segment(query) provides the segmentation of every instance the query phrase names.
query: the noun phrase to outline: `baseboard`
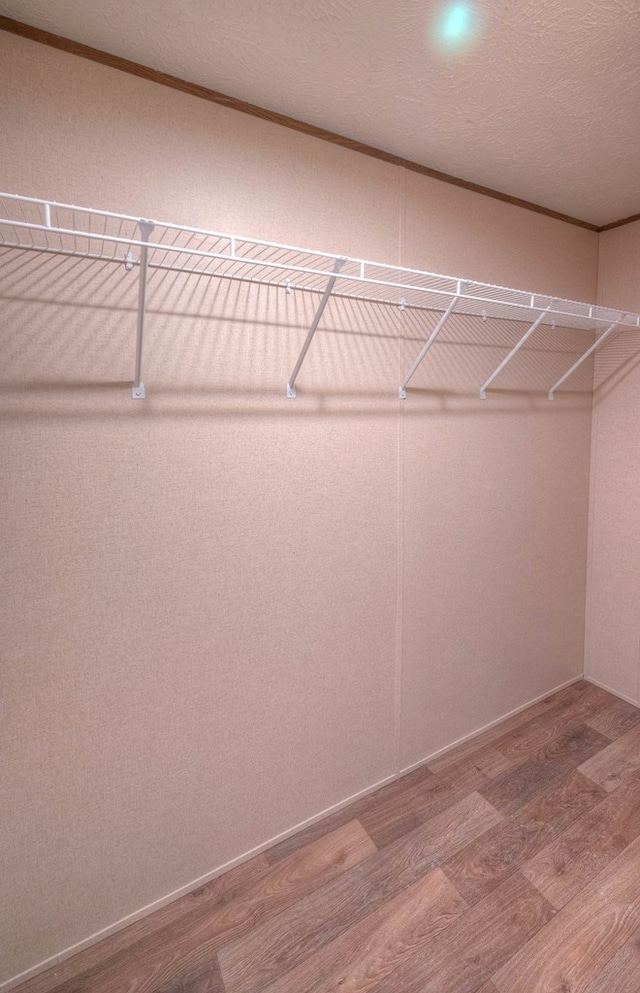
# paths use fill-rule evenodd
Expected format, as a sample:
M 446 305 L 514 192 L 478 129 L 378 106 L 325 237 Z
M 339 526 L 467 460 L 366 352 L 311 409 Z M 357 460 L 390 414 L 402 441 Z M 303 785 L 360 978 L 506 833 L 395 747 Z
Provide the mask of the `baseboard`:
M 57 965 L 76 954 L 197 889 L 228 871 L 317 822 L 327 816 L 370 794 L 468 741 L 551 695 L 586 677 L 581 674 L 545 692 L 467 735 L 405 768 L 387 777 L 312 816 L 228 862 L 151 903 L 43 961 L 14 977 L 0 983 L 0 993 L 7 993 L 16 986 Z M 622 695 L 590 678 L 589 681 L 616 695 Z
M 462 737 L 422 759 L 402 769 L 396 778 L 399 778 L 442 756 L 463 744 L 475 738 L 513 716 L 525 710 L 555 693 L 585 678 L 583 674 L 579 674 L 530 700 L 467 735 Z
M 640 702 L 628 696 L 613 688 L 605 683 L 600 681 L 589 675 L 585 674 L 584 679 L 588 682 L 631 704 L 636 707 L 640 707 Z
M 310 817 L 228 862 L 117 921 L 17 975 L 0 983 L 0 993 L 7 993 L 16 986 L 63 962 L 67 959 L 158 910 L 170 903 L 196 890 L 228 871 L 258 855 L 302 830 L 397 779 L 400 775 L 392 774 L 387 777 Z

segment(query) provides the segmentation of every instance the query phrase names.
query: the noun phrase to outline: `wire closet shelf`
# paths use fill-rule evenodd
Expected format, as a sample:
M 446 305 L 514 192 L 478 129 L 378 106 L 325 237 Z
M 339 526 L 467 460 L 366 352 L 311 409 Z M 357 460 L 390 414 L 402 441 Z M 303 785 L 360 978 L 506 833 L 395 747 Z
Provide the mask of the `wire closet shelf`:
M 295 383 L 330 296 L 384 304 L 400 308 L 440 312 L 440 317 L 398 388 L 399 397 L 406 400 L 408 384 L 452 313 L 523 322 L 527 329 L 479 389 L 481 399 L 494 380 L 541 325 L 596 332 L 595 342 L 548 391 L 549 398 L 614 331 L 640 328 L 640 315 L 572 301 L 409 268 L 356 259 L 275 243 L 7 193 L 0 193 L 0 247 L 110 262 L 139 272 L 135 366 L 132 396 L 137 400 L 145 397 L 142 368 L 148 271 L 165 270 L 284 288 L 286 292 L 300 291 L 318 295 L 318 304 L 295 367 L 287 381 L 286 396 L 296 397 Z

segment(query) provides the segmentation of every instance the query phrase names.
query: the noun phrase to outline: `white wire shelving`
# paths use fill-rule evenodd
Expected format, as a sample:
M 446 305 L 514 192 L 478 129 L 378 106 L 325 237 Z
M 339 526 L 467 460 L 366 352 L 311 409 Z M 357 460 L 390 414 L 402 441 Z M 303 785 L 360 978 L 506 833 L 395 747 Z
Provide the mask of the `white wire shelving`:
M 495 379 L 541 325 L 592 331 L 598 335 L 592 345 L 548 391 L 549 399 L 590 355 L 616 331 L 640 328 L 640 315 L 573 301 L 407 268 L 361 260 L 270 242 L 7 193 L 0 193 L 0 247 L 110 262 L 138 272 L 138 297 L 133 399 L 146 397 L 142 375 L 147 283 L 150 270 L 165 270 L 270 286 L 316 294 L 319 299 L 306 339 L 286 386 L 286 397 L 295 398 L 298 375 L 331 296 L 385 304 L 390 306 L 440 312 L 439 319 L 398 387 L 398 396 L 405 400 L 411 379 L 453 313 L 522 322 L 527 329 L 478 390 L 482 399 Z

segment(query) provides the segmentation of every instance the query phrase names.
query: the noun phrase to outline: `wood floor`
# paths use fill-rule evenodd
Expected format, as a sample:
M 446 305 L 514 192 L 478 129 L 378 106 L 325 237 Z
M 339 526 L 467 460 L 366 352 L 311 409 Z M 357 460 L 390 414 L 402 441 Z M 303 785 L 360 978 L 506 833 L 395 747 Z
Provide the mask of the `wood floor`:
M 20 993 L 353 993 L 636 993 L 640 990 L 640 710 L 582 681 L 533 706 L 468 743 L 291 838 L 195 892 L 19 987 Z

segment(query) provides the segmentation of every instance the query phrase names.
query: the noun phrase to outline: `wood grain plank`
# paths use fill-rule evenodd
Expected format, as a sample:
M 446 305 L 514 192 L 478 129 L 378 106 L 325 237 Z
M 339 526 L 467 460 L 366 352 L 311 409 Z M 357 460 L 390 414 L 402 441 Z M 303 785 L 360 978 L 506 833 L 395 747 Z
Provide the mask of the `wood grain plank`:
M 501 753 L 491 745 L 487 745 L 477 750 L 469 757 L 475 767 L 476 768 L 490 778 L 494 778 L 512 767 L 512 761 Z
M 558 838 L 539 852 L 522 866 L 522 872 L 556 909 L 560 909 L 580 891 L 586 883 L 601 871 L 630 843 L 640 835 L 640 780 L 633 780 L 624 784 L 574 823 Z
M 396 809 L 412 803 L 421 786 L 436 773 L 449 773 L 457 767 L 462 770 L 473 768 L 492 779 L 513 766 L 514 762 L 492 747 L 491 742 L 505 738 L 523 726 L 529 726 L 549 710 L 556 716 L 563 714 L 568 715 L 567 720 L 578 714 L 590 715 L 596 700 L 609 706 L 616 698 L 585 681 L 580 680 L 511 717 L 471 740 L 391 783 L 301 831 L 268 850 L 265 854 L 271 864 L 356 817 L 365 825 L 370 815 L 368 827 L 375 834 L 375 818 L 384 818 L 384 811 L 376 812 L 387 802 Z M 421 823 L 420 815 L 403 825 L 401 817 L 398 834 L 392 827 L 389 834 L 383 836 L 382 829 L 376 840 L 379 846 L 386 839 L 391 840 Z
M 446 752 L 428 763 L 428 767 L 434 772 L 441 772 L 465 759 L 473 757 L 474 753 L 485 746 L 492 745 L 495 741 L 506 737 L 524 726 L 528 725 L 550 710 L 558 708 L 568 708 L 591 690 L 592 685 L 581 679 L 573 684 L 502 721 L 466 742 Z
M 504 815 L 510 814 L 536 797 L 551 788 L 562 776 L 563 770 L 536 760 L 531 760 L 512 769 L 496 778 L 487 788 L 480 788 L 481 794 Z
M 623 700 L 616 699 L 601 711 L 593 716 L 586 719 L 585 723 L 606 736 L 612 741 L 617 739 L 631 729 L 640 725 L 640 709 Z
M 505 734 L 494 742 L 494 747 L 508 758 L 515 761 L 529 758 L 551 743 L 558 737 L 569 734 L 576 728 L 586 723 L 587 719 L 596 715 L 613 702 L 610 694 L 596 686 L 589 686 L 587 690 L 576 700 L 568 706 L 559 705 L 552 708 L 544 714 L 513 732 Z
M 598 975 L 606 964 L 631 936 L 640 924 L 640 838 L 633 842 L 602 872 L 590 883 L 500 969 L 490 977 L 500 993 L 577 993 L 581 993 Z
M 415 788 L 408 790 L 400 797 L 377 805 L 362 813 L 360 820 L 378 848 L 382 848 L 419 826 L 487 783 L 489 779 L 474 763 L 472 759 L 464 761 L 440 774 L 434 775 Z
M 500 819 L 500 814 L 476 794 L 465 798 L 456 805 L 397 841 L 315 893 L 286 909 L 275 918 L 256 927 L 246 937 L 223 948 L 218 955 L 225 984 L 236 993 L 253 993 L 274 982 L 283 974 L 338 937 L 347 929 L 416 883 L 435 868 L 440 860 L 480 835 Z
M 579 770 L 585 775 L 608 791 L 614 791 L 625 779 L 640 773 L 640 726 L 636 726 L 624 734 L 615 741 L 579 766 Z
M 473 993 L 519 948 L 533 936 L 550 920 L 554 912 L 546 900 L 518 873 L 514 873 L 498 889 L 443 932 L 433 938 L 375 987 L 375 993 Z
M 162 987 L 156 993 L 226 993 L 216 957 L 207 963 L 187 972 L 178 979 Z
M 551 790 L 527 804 L 518 811 L 442 863 L 442 868 L 468 903 L 474 904 L 488 894 L 521 865 L 553 840 L 607 795 L 601 788 L 574 770 L 557 783 Z
M 640 930 L 637 929 L 634 933 L 616 954 L 612 957 L 604 968 L 594 980 L 589 984 L 584 993 L 637 993 L 640 989 Z
M 609 740 L 593 729 L 583 724 L 579 724 L 567 732 L 556 736 L 531 759 L 513 767 L 494 779 L 485 787 L 480 788 L 481 794 L 493 805 L 504 814 L 511 813 L 547 789 L 567 771 L 577 766 L 585 760 L 601 751 L 609 744 Z
M 118 993 L 130 989 L 140 993 L 154 993 L 185 975 L 207 964 L 224 944 L 249 932 L 257 923 L 273 915 L 283 907 L 318 889 L 375 853 L 375 847 L 358 822 L 353 821 L 329 835 L 315 842 L 274 866 L 253 886 L 243 891 L 240 896 L 214 908 L 197 909 L 174 924 L 160 930 L 67 984 L 55 988 L 60 993 Z
M 487 982 L 477 993 L 497 993 L 495 986 L 491 982 Z
M 321 820 L 305 828 L 269 849 L 265 853 L 268 862 L 272 864 L 293 853 L 312 841 L 316 840 L 353 819 L 361 820 L 366 813 L 385 803 L 404 802 L 404 796 L 432 778 L 433 774 L 426 765 L 421 767 L 389 783 L 372 793 L 325 817 Z
M 53 990 L 67 987 L 71 980 L 103 965 L 107 961 L 163 929 L 165 934 L 170 926 L 204 907 L 211 911 L 238 899 L 266 875 L 269 865 L 263 853 L 230 870 L 197 889 L 97 943 L 89 947 L 20 985 L 20 993 L 49 993 Z
M 441 871 L 437 869 L 355 925 L 267 987 L 265 993 L 339 993 L 366 993 L 436 935 L 455 922 L 468 907 Z M 226 979 L 226 993 L 237 993 L 233 981 Z
M 427 821 L 415 834 L 415 838 L 421 838 L 431 851 L 435 859 L 442 861 L 448 858 L 465 847 L 476 838 L 503 821 L 503 816 L 476 791 Z

